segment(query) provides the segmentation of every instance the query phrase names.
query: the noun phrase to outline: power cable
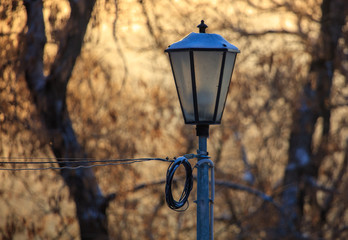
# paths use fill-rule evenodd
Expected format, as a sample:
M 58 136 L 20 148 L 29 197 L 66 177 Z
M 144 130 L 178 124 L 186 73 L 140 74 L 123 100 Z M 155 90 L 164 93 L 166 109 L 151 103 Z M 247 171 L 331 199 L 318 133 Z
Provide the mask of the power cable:
M 161 161 L 171 163 L 174 161 L 172 160 L 160 158 L 145 158 L 123 159 L 104 159 L 98 160 L 91 158 L 31 158 L 10 158 L 0 157 L 0 160 L 23 160 L 32 159 L 30 160 L 38 159 L 42 160 L 46 159 L 51 160 L 59 160 L 57 161 L 33 161 L 29 162 L 19 161 L 0 161 L 0 166 L 8 164 L 15 165 L 33 165 L 42 164 L 40 165 L 49 164 L 66 164 L 66 166 L 62 166 L 56 167 L 52 166 L 50 167 L 28 168 L 6 168 L 0 167 L 0 172 L 1 171 L 27 171 L 50 170 L 54 170 L 69 169 L 74 170 L 82 168 L 89 168 L 106 166 L 110 166 L 130 164 L 142 162 L 155 161 Z M 91 163 L 95 163 L 91 165 Z

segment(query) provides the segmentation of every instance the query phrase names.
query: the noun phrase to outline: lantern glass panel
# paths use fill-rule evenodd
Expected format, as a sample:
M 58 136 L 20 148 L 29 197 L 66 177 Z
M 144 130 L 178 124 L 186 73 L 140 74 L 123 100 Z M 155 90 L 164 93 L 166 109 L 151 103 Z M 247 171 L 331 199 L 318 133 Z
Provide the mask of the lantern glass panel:
M 180 51 L 176 52 L 169 52 L 172 65 L 175 81 L 178 93 L 179 98 L 184 116 L 186 122 L 191 122 L 195 121 L 194 104 L 192 92 L 192 86 L 190 60 L 190 56 L 188 51 Z
M 222 115 L 224 108 L 228 91 L 231 79 L 235 61 L 237 53 L 231 52 L 227 52 L 226 55 L 225 64 L 223 73 L 223 77 L 221 85 L 220 99 L 218 105 L 218 110 L 217 114 L 216 121 L 219 122 L 221 121 Z
M 199 121 L 206 121 L 210 122 L 214 121 L 214 114 L 216 103 L 219 81 L 220 74 L 223 55 L 223 51 L 194 51 L 194 65 L 196 85 L 197 95 L 197 101 Z

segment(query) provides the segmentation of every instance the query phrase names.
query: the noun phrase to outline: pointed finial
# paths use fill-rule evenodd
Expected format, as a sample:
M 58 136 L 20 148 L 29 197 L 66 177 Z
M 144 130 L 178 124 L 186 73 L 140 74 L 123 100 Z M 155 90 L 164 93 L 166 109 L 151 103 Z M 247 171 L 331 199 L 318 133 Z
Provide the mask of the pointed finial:
M 204 23 L 204 20 L 201 20 L 201 23 L 197 26 L 199 29 L 199 33 L 205 33 L 205 29 L 209 27 Z

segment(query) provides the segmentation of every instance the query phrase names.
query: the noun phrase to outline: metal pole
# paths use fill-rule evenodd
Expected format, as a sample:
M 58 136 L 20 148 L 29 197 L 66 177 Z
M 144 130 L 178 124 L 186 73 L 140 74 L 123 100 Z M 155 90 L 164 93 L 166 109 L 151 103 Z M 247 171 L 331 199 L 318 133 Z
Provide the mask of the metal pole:
M 198 165 L 197 184 L 197 240 L 209 240 L 210 236 L 210 216 L 209 205 L 210 201 L 209 196 L 209 166 L 206 162 Z M 198 155 L 208 155 L 207 150 L 207 139 L 209 135 L 209 125 L 197 125 L 197 135 L 199 138 L 199 144 Z M 201 159 L 205 158 L 198 158 L 198 163 Z

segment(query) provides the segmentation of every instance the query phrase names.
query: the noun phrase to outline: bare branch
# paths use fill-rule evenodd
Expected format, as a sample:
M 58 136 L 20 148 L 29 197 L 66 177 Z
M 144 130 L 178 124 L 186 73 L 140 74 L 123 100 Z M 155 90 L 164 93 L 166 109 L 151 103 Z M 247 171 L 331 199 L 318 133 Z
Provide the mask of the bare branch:
M 46 43 L 45 27 L 44 23 L 43 12 L 43 4 L 41 0 L 32 1 L 28 0 L 25 0 L 24 3 L 27 13 L 27 25 L 28 29 L 27 34 L 27 46 L 26 53 L 24 57 L 24 63 L 27 68 L 25 72 L 29 88 L 37 92 L 41 91 L 45 85 L 46 80 L 43 71 L 43 61 L 44 47 Z
M 319 22 L 319 20 L 314 18 L 312 14 L 310 14 L 305 11 L 307 9 L 302 9 L 295 6 L 296 5 L 292 3 L 294 2 L 286 1 L 281 4 L 274 0 L 270 1 L 273 3 L 275 8 L 284 8 L 289 12 L 291 12 L 295 14 L 300 18 L 305 18 L 313 22 Z
M 166 47 L 166 45 L 161 38 L 160 34 L 156 33 L 156 29 L 157 31 L 159 29 L 156 23 L 152 23 L 150 17 L 148 10 L 146 7 L 145 2 L 145 0 L 141 0 L 138 2 L 140 2 L 142 9 L 142 11 L 146 19 L 146 25 L 150 34 L 154 40 L 155 42 L 156 48 L 161 50 L 162 52 Z
M 278 210 L 282 212 L 281 206 L 277 203 L 276 203 L 272 197 L 259 190 L 243 185 L 235 183 L 220 180 L 216 180 L 215 183 L 216 185 L 225 187 L 230 188 L 236 190 L 243 191 L 249 193 L 258 197 L 265 201 L 270 203 L 274 205 Z
M 302 38 L 306 36 L 297 31 L 289 31 L 284 29 L 274 30 L 268 30 L 256 32 L 256 31 L 254 32 L 239 28 L 230 26 L 230 28 L 234 31 L 239 33 L 240 35 L 248 37 L 257 37 L 274 34 L 292 35 L 297 36 Z
M 254 184 L 255 178 L 251 171 L 251 166 L 250 166 L 246 151 L 244 145 L 242 144 L 241 137 L 239 133 L 240 132 L 235 132 L 235 134 L 234 135 L 238 145 L 239 145 L 241 153 L 241 155 L 244 165 L 244 171 L 243 180 L 249 184 L 252 185 Z
M 94 6 L 95 0 L 90 1 L 76 0 L 77 1 L 70 0 L 71 14 L 69 19 L 64 30 L 62 33 L 66 34 L 61 39 L 56 59 L 52 66 L 50 74 L 47 81 L 54 82 L 53 84 L 62 89 L 65 89 L 67 84 L 69 80 L 77 58 L 80 54 L 82 46 L 83 40 L 92 11 Z
M 116 8 L 115 18 L 113 22 L 113 35 L 112 33 L 115 43 L 116 43 L 117 51 L 123 63 L 123 66 L 124 74 L 121 86 L 118 93 L 122 93 L 121 92 L 126 83 L 126 81 L 128 77 L 129 72 L 128 67 L 127 60 L 125 55 L 124 52 L 120 46 L 120 44 L 117 35 L 117 26 L 119 11 L 119 5 L 117 0 L 114 0 L 115 10 Z

